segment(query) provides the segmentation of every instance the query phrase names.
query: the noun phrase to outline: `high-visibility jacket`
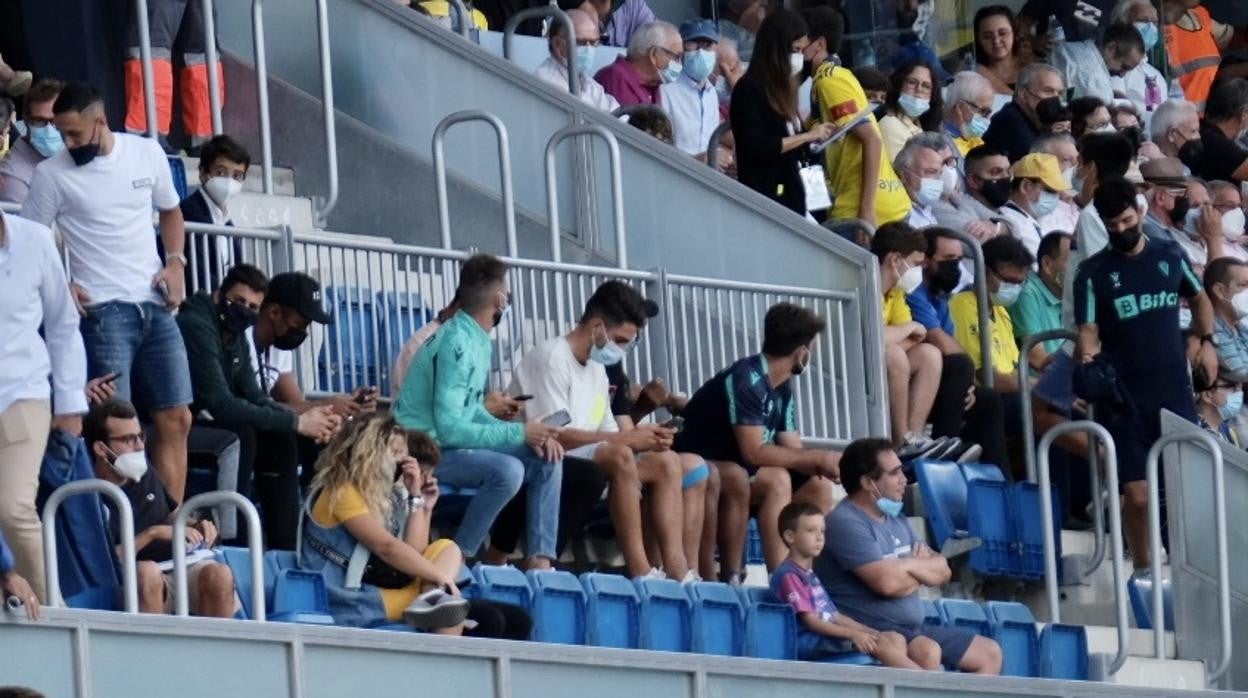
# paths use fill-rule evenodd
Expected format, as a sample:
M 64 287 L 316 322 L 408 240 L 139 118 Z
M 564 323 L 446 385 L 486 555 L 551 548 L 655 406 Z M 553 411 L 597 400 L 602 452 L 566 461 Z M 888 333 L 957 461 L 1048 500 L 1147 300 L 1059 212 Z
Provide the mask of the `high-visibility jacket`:
M 1213 21 L 1207 9 L 1201 5 L 1189 10 L 1199 23 L 1199 30 L 1187 30 L 1175 24 L 1166 24 L 1164 30 L 1165 44 L 1172 76 L 1178 79 L 1188 101 L 1194 103 L 1202 114 L 1221 61 L 1221 53 L 1213 33 Z

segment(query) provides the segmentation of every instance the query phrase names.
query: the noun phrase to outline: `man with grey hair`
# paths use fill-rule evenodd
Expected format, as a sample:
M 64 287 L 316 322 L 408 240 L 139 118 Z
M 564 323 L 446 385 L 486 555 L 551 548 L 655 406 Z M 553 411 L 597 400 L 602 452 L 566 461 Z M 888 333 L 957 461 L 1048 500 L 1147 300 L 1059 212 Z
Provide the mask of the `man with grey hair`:
M 1012 163 L 1029 152 L 1034 141 L 1041 136 L 1045 126 L 1036 112 L 1040 102 L 1056 101 L 1060 104 L 1064 86 L 1061 74 L 1051 66 L 1041 63 L 1033 63 L 1021 69 L 1016 84 L 1013 100 L 1002 108 L 992 119 L 990 127 L 984 136 L 985 144 L 1006 153 Z
M 985 77 L 974 71 L 964 71 L 956 74 L 947 91 L 944 125 L 945 129 L 949 134 L 963 157 L 972 149 L 983 144 L 983 136 L 987 131 L 991 122 L 994 93 L 991 85 Z
M 1153 114 L 1150 127 L 1150 139 L 1166 157 L 1177 157 L 1190 169 L 1198 166 L 1203 150 L 1201 139 L 1199 112 L 1194 104 L 1185 100 L 1167 100 L 1159 106 Z
M 1057 158 L 1062 175 L 1068 182 L 1072 180 L 1078 165 L 1078 147 L 1073 137 L 1068 133 L 1057 133 L 1044 136 L 1034 142 L 1031 153 L 1047 153 Z M 1081 210 L 1074 200 L 1076 192 L 1072 191 L 1061 192 L 1059 204 L 1047 215 L 1039 217 L 1038 221 L 1043 231 L 1054 231 L 1073 232 Z
M 597 73 L 595 79 L 623 106 L 638 104 L 656 104 L 660 102 L 659 89 L 661 84 L 675 81 L 682 72 L 681 57 L 683 50 L 683 42 L 676 27 L 668 22 L 656 21 L 645 24 L 633 34 L 626 53 Z
M 944 195 L 943 173 L 948 160 L 952 159 L 951 150 L 943 136 L 933 133 L 921 133 L 907 141 L 895 159 L 894 168 L 912 202 L 912 210 L 905 221 L 915 229 L 938 225 L 933 209 Z
M 570 50 L 577 75 L 577 87 L 580 99 L 588 105 L 609 112 L 619 107 L 618 101 L 604 90 L 602 86 L 587 74 L 593 63 L 595 50 L 600 43 L 600 30 L 593 16 L 581 9 L 570 9 L 567 14 L 573 25 L 575 44 L 571 46 L 565 36 L 565 30 L 560 22 L 553 23 L 549 32 L 548 41 L 550 55 L 535 70 L 536 76 L 563 89 L 568 87 L 568 58 Z
M 1245 247 L 1245 220 L 1248 216 L 1243 207 L 1243 198 L 1239 187 L 1231 182 L 1223 180 L 1215 180 L 1208 183 L 1209 192 L 1213 206 L 1221 216 L 1223 235 L 1225 239 L 1224 254 L 1240 261 L 1248 261 L 1248 247 Z

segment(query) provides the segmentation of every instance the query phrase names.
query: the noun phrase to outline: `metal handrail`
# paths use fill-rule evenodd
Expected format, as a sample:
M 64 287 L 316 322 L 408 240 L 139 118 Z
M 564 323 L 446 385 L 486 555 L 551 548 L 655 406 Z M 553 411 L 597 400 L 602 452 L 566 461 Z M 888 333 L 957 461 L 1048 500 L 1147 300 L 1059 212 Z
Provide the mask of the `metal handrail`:
M 995 380 L 991 350 L 991 341 L 989 295 L 987 289 L 987 273 L 981 246 L 978 240 L 964 231 L 949 228 L 941 230 L 942 234 L 960 240 L 971 250 L 975 272 L 974 285 L 977 303 L 981 357 L 981 386 L 990 389 L 994 388 Z
M 1213 435 L 1204 430 L 1164 435 L 1153 444 L 1148 453 L 1146 463 L 1146 476 L 1148 487 L 1150 545 L 1151 549 L 1152 602 L 1151 614 L 1156 658 L 1165 659 L 1164 589 L 1163 591 L 1161 553 L 1162 547 L 1159 474 L 1160 455 L 1166 446 L 1183 442 L 1191 442 L 1203 445 L 1212 457 L 1214 470 L 1214 516 L 1218 574 L 1218 596 L 1221 651 L 1217 665 L 1207 672 L 1207 683 L 1211 685 L 1223 676 L 1229 667 L 1232 656 L 1232 630 L 1228 546 L 1227 541 L 1224 461 L 1220 445 Z
M 446 132 L 455 124 L 473 121 L 481 121 L 491 125 L 497 137 L 500 171 L 500 185 L 508 257 L 518 257 L 509 137 L 507 128 L 499 117 L 483 110 L 465 110 L 450 114 L 439 122 L 434 131 L 432 144 L 439 227 L 443 248 L 450 250 L 452 246 L 446 176 L 446 167 L 444 147 Z
M 511 60 L 512 39 L 519 24 L 527 19 L 548 18 L 558 22 L 563 26 L 566 46 L 566 66 L 568 74 L 568 88 L 571 95 L 579 98 L 579 75 L 576 70 L 574 58 L 576 43 L 574 26 L 568 14 L 554 4 L 524 9 L 510 16 L 505 24 L 503 40 L 503 54 L 505 59 Z
M 331 52 L 328 21 L 327 0 L 317 0 L 318 50 L 320 65 L 322 96 L 322 107 L 325 137 L 327 175 L 328 179 L 328 193 L 323 203 L 314 212 L 314 220 L 321 226 L 326 225 L 329 213 L 335 208 L 339 197 L 339 178 L 337 152 L 336 127 Z
M 1023 443 L 1027 480 L 1034 483 L 1036 479 L 1035 433 L 1033 407 L 1031 403 L 1030 368 L 1029 357 L 1031 351 L 1037 344 L 1058 339 L 1074 341 L 1078 338 L 1073 331 L 1058 329 L 1035 333 L 1024 337 L 1020 343 L 1020 352 L 1021 356 L 1018 369 L 1022 422 Z
M 1092 421 L 1084 420 L 1070 422 L 1053 428 L 1041 438 L 1038 455 L 1038 470 L 1045 562 L 1045 583 L 1051 623 L 1060 623 L 1060 594 L 1057 570 L 1049 455 L 1053 442 L 1062 435 L 1079 431 L 1087 432 L 1093 445 L 1098 439 L 1104 446 L 1106 454 L 1105 465 L 1108 482 L 1110 514 L 1109 526 L 1113 559 L 1112 563 L 1118 649 L 1107 671 L 1107 679 L 1121 668 L 1127 657 L 1129 624 L 1123 564 L 1123 545 L 1121 507 L 1118 495 L 1119 487 L 1116 446 L 1109 432 L 1102 426 Z
M 260 228 L 250 228 L 209 224 L 186 221 L 185 226 L 185 232 L 216 235 L 224 235 L 233 238 L 273 241 L 279 241 L 283 238 L 279 230 Z
M 215 20 L 213 0 L 202 0 L 202 6 L 204 17 L 204 30 L 205 54 L 208 72 L 207 76 L 209 92 L 212 132 L 214 136 L 223 133 L 222 109 L 220 89 L 220 76 L 217 69 L 219 59 L 217 50 Z
M 263 193 L 271 195 L 274 193 L 272 153 L 272 143 L 266 55 L 263 20 L 263 0 L 252 0 L 252 25 L 254 60 L 254 67 L 256 76 L 261 152 L 262 182 Z
M 723 136 L 727 133 L 731 131 L 731 124 L 729 120 L 725 119 L 712 132 L 708 140 L 706 155 L 706 159 L 707 165 L 714 169 L 718 170 L 718 145 Z
M 59 579 L 58 551 L 56 541 L 57 512 L 62 502 L 72 496 L 92 493 L 103 494 L 113 501 L 120 519 L 121 557 L 124 608 L 127 613 L 138 613 L 137 570 L 133 512 L 130 502 L 119 486 L 101 479 L 90 479 L 70 482 L 56 488 L 47 499 L 42 514 L 42 531 L 45 562 L 45 574 L 47 605 L 54 607 L 66 606 L 61 594 Z
M 172 542 L 173 546 L 175 614 L 185 617 L 189 615 L 189 602 L 186 559 L 186 536 L 187 520 L 191 514 L 201 509 L 216 505 L 233 504 L 242 510 L 247 518 L 248 543 L 251 565 L 252 603 L 251 614 L 254 620 L 266 621 L 265 603 L 263 548 L 259 515 L 253 504 L 247 498 L 236 492 L 217 491 L 199 494 L 186 501 L 179 508 L 173 524 Z
M 548 214 L 552 260 L 556 262 L 562 262 L 558 209 L 555 155 L 558 145 L 568 138 L 579 135 L 597 135 L 605 141 L 609 152 L 617 260 L 617 268 L 627 269 L 627 250 L 624 220 L 623 193 L 619 146 L 615 135 L 603 126 L 595 124 L 572 124 L 555 132 L 546 145 L 545 162 Z
M 136 0 L 136 12 L 144 101 L 146 123 L 148 136 L 154 140 L 158 139 L 159 135 L 156 119 L 156 104 L 151 42 L 147 0 Z
M 458 17 L 459 23 L 458 33 L 466 39 L 472 40 L 470 31 L 474 24 L 471 13 L 462 0 L 450 0 L 449 5 L 452 11 L 451 13 L 452 30 L 455 31 L 454 20 Z

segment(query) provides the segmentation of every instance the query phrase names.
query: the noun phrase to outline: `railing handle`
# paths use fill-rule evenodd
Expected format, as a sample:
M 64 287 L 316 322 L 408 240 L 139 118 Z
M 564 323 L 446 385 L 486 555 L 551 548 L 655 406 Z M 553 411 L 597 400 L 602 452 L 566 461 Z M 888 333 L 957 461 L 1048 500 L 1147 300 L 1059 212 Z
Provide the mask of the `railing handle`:
M 204 16 L 204 37 L 212 131 L 214 136 L 223 133 L 222 108 L 220 86 L 220 76 L 218 72 L 218 66 L 219 58 L 217 49 L 215 21 L 213 0 L 202 0 L 202 8 Z
M 270 195 L 274 193 L 273 177 L 272 146 L 266 52 L 263 19 L 263 0 L 252 0 L 252 15 L 253 45 L 258 104 L 261 150 L 261 159 L 263 192 Z
M 133 512 L 128 498 L 117 485 L 101 479 L 71 481 L 58 487 L 52 492 L 44 506 L 42 517 L 43 525 L 42 530 L 45 561 L 45 573 L 47 604 L 52 607 L 63 607 L 65 603 L 61 595 L 59 580 L 58 553 L 56 541 L 56 515 L 63 501 L 72 496 L 97 493 L 109 497 L 116 507 L 120 519 L 121 555 L 124 606 L 127 613 L 138 613 L 137 572 Z
M 451 18 L 452 24 L 452 30 L 455 31 L 454 21 L 458 19 L 459 24 L 458 33 L 466 39 L 471 40 L 470 28 L 474 26 L 471 14 L 463 0 L 450 0 L 450 6 L 455 16 Z
M 511 257 L 518 256 L 509 138 L 507 128 L 498 116 L 482 110 L 466 110 L 453 113 L 442 119 L 435 128 L 432 145 L 439 224 L 442 247 L 449 250 L 452 246 L 447 187 L 447 178 L 444 145 L 447 131 L 455 124 L 472 121 L 483 121 L 492 127 L 497 137 L 500 168 L 500 188 L 502 196 L 507 253 Z
M 504 59 L 511 60 L 511 51 L 512 39 L 519 24 L 527 19 L 550 18 L 562 25 L 564 33 L 566 49 L 566 67 L 568 74 L 568 91 L 575 98 L 580 98 L 579 81 L 580 77 L 576 70 L 574 58 L 575 52 L 575 28 L 568 14 L 555 5 L 551 4 L 524 9 L 510 16 L 506 22 L 504 29 L 503 44 Z
M 138 34 L 146 122 L 148 135 L 152 140 L 157 140 L 159 135 L 156 120 L 156 110 L 153 63 L 152 62 L 150 29 L 147 0 L 136 0 L 136 18 Z
M 981 357 L 981 375 L 980 382 L 983 387 L 990 389 L 994 388 L 995 380 L 991 350 L 991 318 L 987 285 L 986 267 L 981 246 L 978 240 L 964 231 L 948 228 L 942 232 L 963 242 L 971 251 L 975 272 L 974 286 L 977 300 Z
M 706 153 L 706 161 L 708 166 L 716 170 L 718 169 L 718 146 L 720 141 L 725 134 L 731 131 L 731 123 L 727 120 L 725 120 L 712 131 L 708 141 Z
M 263 548 L 259 515 L 253 504 L 247 498 L 236 492 L 216 491 L 197 495 L 184 502 L 178 510 L 173 526 L 173 545 L 175 613 L 184 617 L 189 615 L 189 602 L 186 560 L 186 531 L 188 517 L 198 510 L 222 504 L 233 504 L 244 512 L 248 523 L 248 544 L 251 561 L 252 605 L 253 620 L 266 621 L 264 578 Z
M 1020 358 L 1018 369 L 1024 453 L 1027 481 L 1035 483 L 1036 477 L 1035 433 L 1033 407 L 1031 403 L 1030 369 L 1029 356 L 1036 344 L 1059 339 L 1074 341 L 1078 338 L 1074 332 L 1062 329 L 1039 332 L 1025 336 L 1020 343 Z
M 314 218 L 319 226 L 326 226 L 328 216 L 335 207 L 339 197 L 339 177 L 337 151 L 336 126 L 331 50 L 328 21 L 327 0 L 317 0 L 318 50 L 320 64 L 323 120 L 324 124 L 328 186 L 328 193 L 324 203 L 317 208 Z
M 1164 591 L 1162 587 L 1162 568 L 1160 552 L 1162 548 L 1159 467 L 1162 451 L 1169 445 L 1187 442 L 1202 445 L 1212 456 L 1214 471 L 1215 534 L 1218 571 L 1219 615 L 1221 649 L 1218 663 L 1207 674 L 1207 683 L 1211 685 L 1221 678 L 1230 666 L 1232 646 L 1229 565 L 1225 508 L 1225 491 L 1223 455 L 1219 444 L 1212 434 L 1202 430 L 1164 435 L 1152 445 L 1147 455 L 1146 474 L 1148 489 L 1150 546 L 1152 550 L 1150 573 L 1152 577 L 1151 615 L 1153 627 L 1155 657 L 1165 659 L 1165 636 Z
M 561 262 L 561 242 L 559 224 L 555 155 L 558 145 L 568 138 L 579 135 L 597 135 L 605 141 L 609 152 L 617 258 L 617 268 L 628 269 L 626 236 L 624 222 L 623 193 L 619 146 L 615 135 L 603 126 L 595 124 L 573 124 L 556 131 L 546 145 L 545 160 L 548 213 L 552 261 Z

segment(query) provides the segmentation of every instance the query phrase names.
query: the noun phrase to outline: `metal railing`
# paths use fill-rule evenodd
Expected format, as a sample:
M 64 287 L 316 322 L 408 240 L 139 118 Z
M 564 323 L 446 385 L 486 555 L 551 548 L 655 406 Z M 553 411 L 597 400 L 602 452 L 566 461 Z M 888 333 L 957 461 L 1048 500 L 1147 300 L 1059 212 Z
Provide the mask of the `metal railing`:
M 524 9 L 510 16 L 505 24 L 503 40 L 503 54 L 505 59 L 510 60 L 513 37 L 519 24 L 527 19 L 548 18 L 562 25 L 565 40 L 566 66 L 568 74 L 568 91 L 575 98 L 580 98 L 579 81 L 581 76 L 577 73 L 574 57 L 576 44 L 575 37 L 575 28 L 569 16 L 556 5 L 552 4 Z
M 208 71 L 207 77 L 208 83 L 212 131 L 213 135 L 221 134 L 223 130 L 222 109 L 220 87 L 220 75 L 218 71 L 219 58 L 217 48 L 217 37 L 215 23 L 215 11 L 213 0 L 202 0 L 204 31 L 205 54 Z
M 49 495 L 42 513 L 47 606 L 62 607 L 66 605 L 60 591 L 58 550 L 56 541 L 57 513 L 62 502 L 69 497 L 85 494 L 103 494 L 112 500 L 117 509 L 116 514 L 119 518 L 124 610 L 129 613 L 138 613 L 137 569 L 133 512 L 128 499 L 118 485 L 99 479 L 90 479 L 71 482 L 58 487 Z
M 712 131 L 708 141 L 706 155 L 706 164 L 713 169 L 718 170 L 718 166 L 719 150 L 718 145 L 723 136 L 731 131 L 731 123 L 726 119 Z
M 551 259 L 557 263 L 562 261 L 555 155 L 560 144 L 568 138 L 580 135 L 597 135 L 604 140 L 608 148 L 613 206 L 612 205 L 615 238 L 617 268 L 628 269 L 626 234 L 624 219 L 623 189 L 620 163 L 621 159 L 618 141 L 613 133 L 601 125 L 591 124 L 573 124 L 557 130 L 548 141 L 545 152 L 545 171 L 551 251 Z
M 317 10 L 318 50 L 320 67 L 322 96 L 322 114 L 324 123 L 328 192 L 323 202 L 319 202 L 314 212 L 314 219 L 318 226 L 325 226 L 330 213 L 336 206 L 339 195 L 339 178 L 337 154 L 336 119 L 334 103 L 331 49 L 329 32 L 327 0 L 317 0 L 316 6 Z
M 263 549 L 260 519 L 257 511 L 250 500 L 237 492 L 223 491 L 200 493 L 180 505 L 173 524 L 172 543 L 173 549 L 175 613 L 180 616 L 189 616 L 189 601 L 186 556 L 186 530 L 189 516 L 201 509 L 217 505 L 232 504 L 241 509 L 247 518 L 248 544 L 251 566 L 252 603 L 251 614 L 253 620 L 266 621 Z
M 1033 408 L 1031 401 L 1032 390 L 1030 382 L 1031 373 L 1030 354 L 1036 345 L 1053 340 L 1065 340 L 1074 341 L 1078 338 L 1073 331 L 1058 329 L 1031 334 L 1023 338 L 1020 343 L 1020 359 L 1018 367 L 1018 373 L 1022 420 L 1023 446 L 1027 480 L 1031 482 L 1036 482 L 1035 430 Z
M 1232 655 L 1232 634 L 1229 561 L 1227 535 L 1224 462 L 1220 445 L 1211 433 L 1201 432 L 1165 434 L 1151 446 L 1146 459 L 1146 476 L 1148 488 L 1150 548 L 1152 552 L 1150 573 L 1152 580 L 1151 615 L 1155 654 L 1158 659 L 1165 659 L 1165 623 L 1161 552 L 1163 548 L 1161 528 L 1161 507 L 1159 477 L 1159 465 L 1162 452 L 1167 446 L 1187 442 L 1201 445 L 1210 453 L 1213 463 L 1213 497 L 1217 568 L 1219 629 L 1220 633 L 1220 653 L 1218 662 L 1212 669 L 1206 668 L 1207 685 L 1212 685 L 1223 676 L 1230 666 Z
M 259 268 L 272 271 L 281 269 L 274 256 L 275 246 L 283 240 L 282 230 L 244 228 L 187 222 L 185 226 L 186 233 L 185 250 L 191 272 L 187 295 L 202 290 L 213 291 L 230 267 L 241 262 L 249 263 Z
M 992 389 L 996 383 L 991 350 L 992 343 L 991 332 L 991 315 L 987 285 L 986 267 L 981 246 L 978 240 L 964 231 L 947 228 L 942 233 L 960 240 L 970 250 L 975 272 L 974 286 L 977 302 L 981 359 L 980 382 L 983 387 Z
M 159 136 L 156 120 L 156 106 L 154 76 L 148 7 L 148 0 L 136 0 L 135 2 L 143 89 L 146 126 L 146 131 L 151 139 L 156 140 Z
M 500 189 L 501 193 L 507 254 L 511 257 L 518 257 L 513 184 L 510 155 L 510 143 L 507 128 L 498 116 L 482 110 L 466 110 L 450 114 L 437 124 L 432 139 L 432 145 L 439 228 L 442 247 L 448 250 L 453 249 L 451 234 L 447 188 L 447 171 L 445 159 L 445 139 L 447 131 L 456 124 L 475 121 L 485 122 L 491 126 L 497 137 L 499 160 Z
M 1127 657 L 1129 624 L 1125 582 L 1121 505 L 1118 495 L 1119 484 L 1115 443 L 1107 430 L 1095 422 L 1084 420 L 1066 423 L 1055 427 L 1045 434 L 1039 445 L 1038 460 L 1039 487 L 1045 561 L 1045 581 L 1050 623 L 1060 623 L 1060 593 L 1057 566 L 1049 456 L 1054 441 L 1065 434 L 1080 431 L 1087 432 L 1093 447 L 1098 439 L 1105 449 L 1105 468 L 1108 481 L 1110 516 L 1109 524 L 1112 561 L 1117 639 L 1117 650 L 1107 670 L 1107 680 L 1121 668 Z
M 254 58 L 254 66 L 257 88 L 257 100 L 259 120 L 259 133 L 261 148 L 262 187 L 264 194 L 274 194 L 271 126 L 267 64 L 263 18 L 263 0 L 252 0 L 252 34 Z
M 471 30 L 475 25 L 470 11 L 462 0 L 450 0 L 449 5 L 449 9 L 450 19 L 452 23 L 452 30 L 457 32 L 466 39 L 471 40 Z M 458 19 L 458 30 L 455 29 L 455 20 Z

